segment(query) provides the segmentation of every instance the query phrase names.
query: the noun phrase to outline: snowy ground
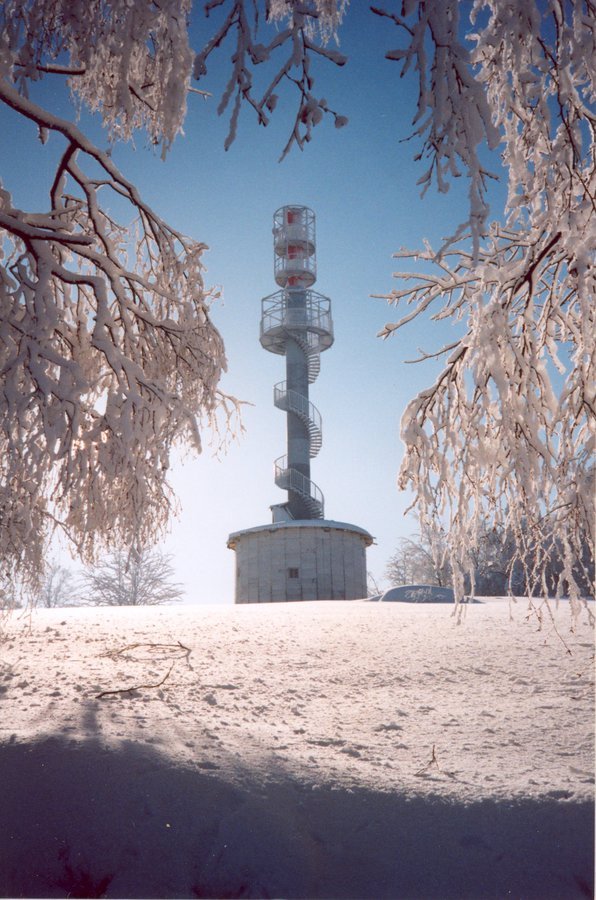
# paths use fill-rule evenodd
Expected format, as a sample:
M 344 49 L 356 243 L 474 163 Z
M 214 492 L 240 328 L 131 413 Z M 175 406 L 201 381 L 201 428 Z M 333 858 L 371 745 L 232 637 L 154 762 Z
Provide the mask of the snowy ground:
M 314 897 L 413 898 L 567 898 L 593 896 L 594 798 L 593 630 L 583 619 L 572 634 L 566 605 L 556 613 L 559 635 L 546 621 L 541 632 L 521 602 L 511 612 L 505 600 L 469 606 L 463 625 L 455 625 L 450 606 L 353 602 L 241 606 L 46 610 L 8 620 L 0 647 L 0 895 L 6 897 Z

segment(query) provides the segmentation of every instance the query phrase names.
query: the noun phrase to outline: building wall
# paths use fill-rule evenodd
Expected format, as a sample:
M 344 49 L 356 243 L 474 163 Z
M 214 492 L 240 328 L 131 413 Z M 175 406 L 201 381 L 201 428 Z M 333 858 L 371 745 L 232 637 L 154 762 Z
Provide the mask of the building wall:
M 331 600 L 358 599 L 366 596 L 366 548 L 373 540 L 365 530 L 352 526 L 320 520 L 305 520 L 259 527 L 230 535 L 228 546 L 236 551 L 236 603 L 281 602 L 307 600 Z

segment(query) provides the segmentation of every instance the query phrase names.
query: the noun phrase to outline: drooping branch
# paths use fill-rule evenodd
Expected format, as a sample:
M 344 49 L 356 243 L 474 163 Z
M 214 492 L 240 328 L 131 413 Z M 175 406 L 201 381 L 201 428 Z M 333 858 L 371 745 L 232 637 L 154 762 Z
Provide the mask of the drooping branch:
M 6 0 L 0 9 L 0 29 L 5 37 L 4 50 L 0 57 L 0 77 L 16 84 L 25 93 L 29 81 L 38 80 L 43 74 L 68 76 L 71 89 L 78 102 L 94 112 L 99 112 L 113 140 L 129 139 L 136 129 L 144 129 L 154 145 L 160 144 L 164 156 L 182 127 L 186 111 L 186 98 L 192 67 L 192 55 L 188 40 L 188 20 L 192 0 L 162 0 L 159 4 L 131 3 L 126 0 L 91 0 L 80 7 L 68 0 Z
M 445 243 L 445 247 L 455 241 L 468 229 L 472 239 L 473 249 L 477 254 L 490 210 L 486 199 L 487 179 L 496 177 L 482 164 L 480 150 L 484 143 L 492 150 L 500 143 L 500 135 L 493 122 L 486 94 L 474 76 L 470 51 L 460 40 L 461 20 L 458 0 L 448 0 L 442 3 L 408 3 L 409 16 L 400 16 L 379 7 L 370 7 L 376 15 L 390 19 L 406 37 L 405 47 L 388 51 L 385 58 L 400 63 L 402 78 L 410 69 L 418 73 L 419 89 L 418 103 L 411 137 L 423 140 L 415 160 L 429 160 L 428 168 L 418 180 L 423 196 L 434 182 L 442 193 L 449 191 L 450 181 L 465 171 L 470 178 L 469 197 L 469 218 Z
M 421 359 L 449 355 L 434 384 L 409 403 L 401 423 L 405 454 L 398 483 L 412 489 L 422 528 L 446 526 L 458 597 L 463 595 L 464 573 L 472 574 L 480 534 L 490 523 L 513 539 L 516 547 L 509 578 L 522 567 L 527 590 L 571 595 L 576 612 L 582 587 L 594 579 L 594 476 L 596 332 L 595 326 L 596 279 L 594 273 L 596 167 L 594 152 L 593 3 L 576 0 L 563 4 L 477 2 L 472 5 L 468 50 L 460 45 L 459 3 L 432 4 L 413 1 L 403 5 L 402 16 L 375 10 L 395 22 L 404 38 L 404 47 L 386 54 L 401 63 L 403 75 L 413 67 L 419 75 L 419 103 L 414 125 L 432 164 L 421 182 L 446 189 L 461 165 L 471 179 L 470 215 L 467 224 L 436 253 L 427 245 L 422 252 L 404 251 L 395 255 L 402 260 L 422 259 L 431 273 L 400 271 L 395 276 L 406 285 L 386 295 L 390 303 L 407 307 L 397 322 L 387 324 L 381 333 L 384 338 L 419 318 L 453 322 L 461 337 L 439 350 L 421 350 Z M 503 224 L 487 225 L 487 207 L 482 207 L 484 183 L 477 156 L 484 141 L 490 147 L 499 143 L 509 188 Z M 558 566 L 556 578 L 551 578 L 554 559 Z
M 201 450 L 199 422 L 215 424 L 219 409 L 228 418 L 234 401 L 219 392 L 218 381 L 225 364 L 222 340 L 209 319 L 209 294 L 203 287 L 201 258 L 204 247 L 168 226 L 143 200 L 137 188 L 122 175 L 109 156 L 97 148 L 75 125 L 53 115 L 27 98 L 6 81 L 0 80 L 0 99 L 40 127 L 68 141 L 49 190 L 51 211 L 32 215 L 14 208 L 8 191 L 0 194 L 0 237 L 6 254 L 0 274 L 0 315 L 3 325 L 0 359 L 0 508 L 3 526 L 0 538 L 0 553 L 7 570 L 34 585 L 41 572 L 46 539 L 57 523 L 71 538 L 84 559 L 92 560 L 97 545 L 141 544 L 155 538 L 172 509 L 173 499 L 167 480 L 170 451 L 181 440 Z M 137 220 L 136 235 L 105 212 L 102 195 L 114 191 Z M 103 177 L 85 173 L 90 160 L 103 171 Z
M 281 20 L 288 24 L 266 45 L 258 40 L 260 22 L 258 4 L 247 4 L 246 0 L 220 0 L 205 5 L 207 16 L 216 7 L 227 7 L 227 14 L 215 33 L 196 56 L 194 66 L 194 77 L 200 79 L 207 75 L 207 64 L 211 56 L 229 36 L 235 35 L 236 43 L 231 59 L 232 65 L 231 73 L 218 106 L 218 113 L 223 114 L 232 101 L 230 125 L 225 144 L 227 150 L 236 138 L 239 117 L 242 106 L 245 102 L 255 111 L 259 124 L 267 126 L 279 100 L 277 92 L 285 84 L 291 84 L 296 88 L 299 100 L 294 124 L 281 156 L 282 160 L 294 145 L 301 149 L 311 140 L 313 128 L 327 115 L 331 115 L 337 128 L 343 127 L 348 119 L 332 110 L 325 99 L 314 95 L 314 81 L 310 58 L 318 56 L 338 66 L 343 66 L 347 60 L 344 56 L 326 46 L 329 36 L 336 33 L 344 12 L 346 2 L 330 3 L 317 0 L 307 3 L 294 0 L 281 0 L 267 4 L 267 18 L 269 22 Z M 256 95 L 253 74 L 254 68 L 275 58 L 285 48 L 286 58 L 277 64 L 277 70 L 261 95 Z
M 564 560 L 558 587 L 579 599 L 573 585 L 586 585 L 585 552 L 594 543 L 594 470 L 591 450 L 594 441 L 595 289 L 585 292 L 585 280 L 574 276 L 573 251 L 563 246 L 560 234 L 538 236 L 535 245 L 507 229 L 494 229 L 492 239 L 474 264 L 466 251 L 451 251 L 452 267 L 444 256 L 441 275 L 397 275 L 410 284 L 387 298 L 392 302 L 411 302 L 414 308 L 399 323 L 385 327 L 385 336 L 417 316 L 460 319 L 462 308 L 466 312 L 463 337 L 449 348 L 451 354 L 434 384 L 411 401 L 402 419 L 402 436 L 406 451 L 400 474 L 400 487 L 413 489 L 421 522 L 429 528 L 446 521 L 453 569 L 459 577 L 462 597 L 465 572 L 471 571 L 477 538 L 488 520 L 515 536 L 520 564 L 526 565 L 528 585 L 554 589 L 543 581 L 548 561 L 553 555 Z M 422 256 L 432 262 L 434 254 L 430 247 Z

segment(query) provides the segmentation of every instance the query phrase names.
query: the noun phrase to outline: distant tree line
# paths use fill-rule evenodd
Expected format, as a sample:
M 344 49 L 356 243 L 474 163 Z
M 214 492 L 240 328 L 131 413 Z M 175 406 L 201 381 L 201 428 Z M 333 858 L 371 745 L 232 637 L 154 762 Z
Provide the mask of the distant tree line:
M 565 557 L 562 537 L 552 538 L 548 546 L 529 544 L 521 549 L 512 532 L 492 527 L 483 530 L 469 567 L 474 576 L 466 578 L 466 592 L 483 596 L 524 595 L 565 596 L 568 583 L 568 574 L 565 569 Z M 441 586 L 451 586 L 453 577 L 447 542 L 443 534 L 425 533 L 399 539 L 397 548 L 387 563 L 385 575 L 392 586 L 408 584 L 427 584 Z M 594 574 L 589 541 L 586 535 L 583 552 L 577 562 L 572 575 L 585 597 L 593 597 Z

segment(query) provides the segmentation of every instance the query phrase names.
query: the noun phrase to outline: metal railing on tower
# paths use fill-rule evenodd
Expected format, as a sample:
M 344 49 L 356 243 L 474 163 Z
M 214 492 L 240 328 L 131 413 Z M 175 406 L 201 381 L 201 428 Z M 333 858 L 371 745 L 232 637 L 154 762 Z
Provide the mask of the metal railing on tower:
M 310 461 L 319 451 L 322 441 L 322 425 L 320 413 L 309 399 L 309 384 L 315 381 L 320 369 L 320 353 L 329 348 L 334 340 L 330 299 L 310 290 L 316 279 L 315 215 L 308 207 L 294 205 L 282 207 L 274 215 L 273 235 L 275 279 L 281 290 L 262 299 L 260 342 L 264 349 L 286 357 L 286 380 L 274 387 L 274 405 L 287 413 L 287 454 L 275 462 L 275 484 L 288 492 L 287 502 L 272 506 L 274 521 L 324 518 L 324 500 L 322 492 L 310 477 Z

